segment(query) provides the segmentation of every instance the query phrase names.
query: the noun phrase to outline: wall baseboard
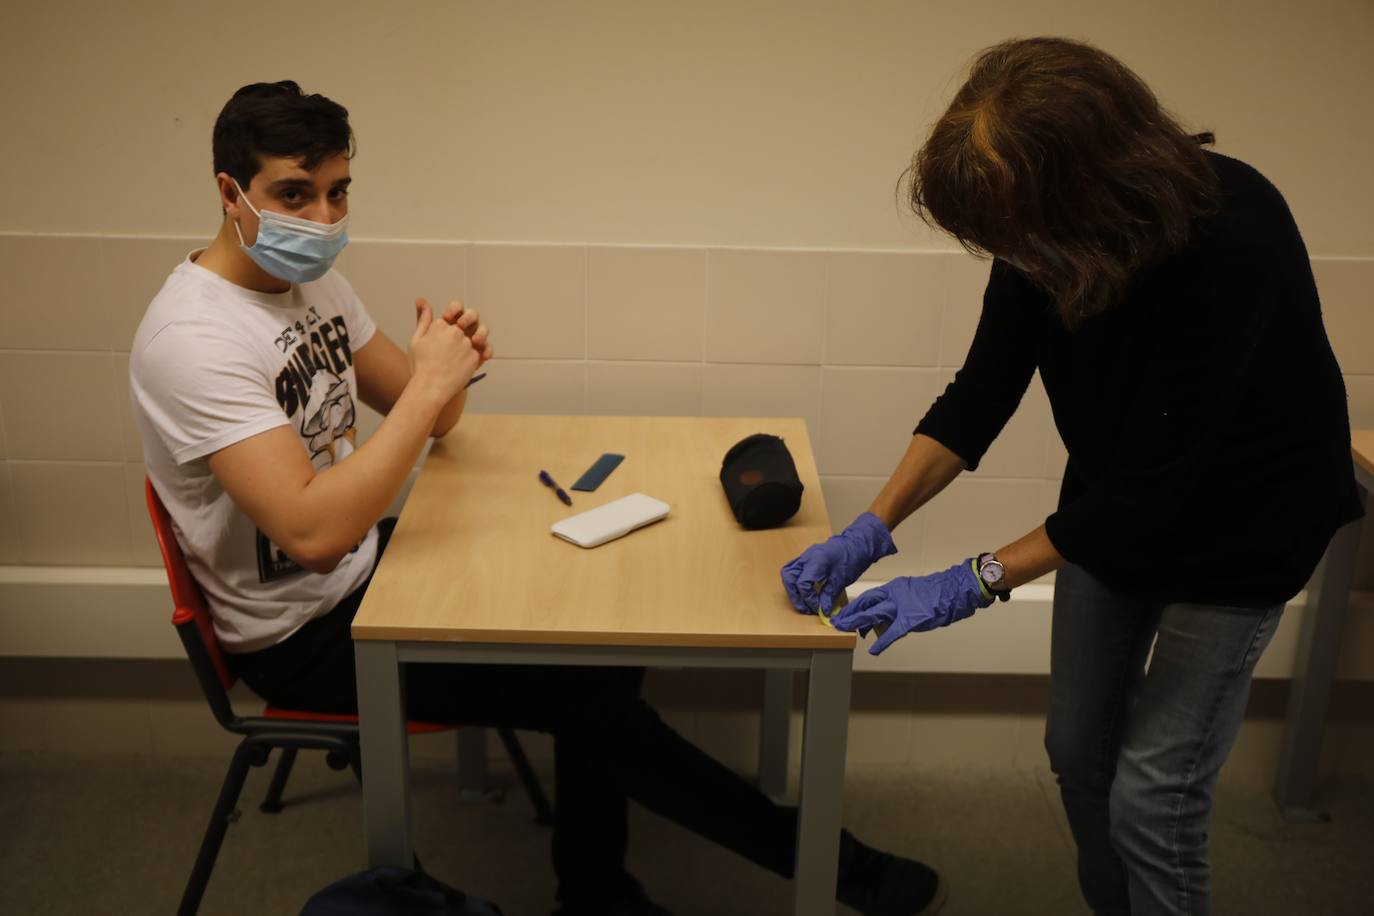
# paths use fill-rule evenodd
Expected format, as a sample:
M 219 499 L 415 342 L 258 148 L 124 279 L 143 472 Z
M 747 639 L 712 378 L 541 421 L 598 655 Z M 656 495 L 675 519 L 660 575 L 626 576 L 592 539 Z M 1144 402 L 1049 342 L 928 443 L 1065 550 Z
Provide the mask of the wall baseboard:
M 163 571 L 155 568 L 0 566 L 0 657 L 146 659 L 182 659 L 183 651 L 169 620 L 172 608 Z M 999 674 L 1048 674 L 1050 625 L 1053 584 L 1036 584 L 1019 588 L 1015 602 L 991 607 L 958 625 L 897 642 L 880 657 L 872 657 L 861 644 L 855 655 L 855 671 Z M 1374 592 L 1353 592 L 1345 630 L 1338 677 L 1350 680 L 1374 680 Z M 1302 616 L 1306 610 L 1306 593 L 1300 593 L 1289 605 L 1282 622 L 1255 675 L 1264 678 L 1286 678 L 1291 675 Z M 882 581 L 859 581 L 848 592 L 854 596 Z
M 154 659 L 184 658 L 184 650 L 170 622 L 173 608 L 164 571 L 157 568 L 0 566 L 0 656 L 75 658 Z
M 877 658 L 861 648 L 855 655 L 855 671 L 894 671 L 1001 674 L 1048 674 L 1053 584 L 1037 584 L 1018 588 L 1015 600 L 1005 605 L 999 603 L 956 625 L 899 641 Z M 1343 636 L 1342 655 L 1336 676 L 1344 680 L 1374 680 L 1374 592 L 1353 591 Z M 1292 676 L 1302 621 L 1307 609 L 1307 592 L 1300 592 L 1287 606 L 1279 627 L 1254 672 L 1257 678 L 1286 679 Z M 851 597 L 882 582 L 861 580 L 848 590 Z

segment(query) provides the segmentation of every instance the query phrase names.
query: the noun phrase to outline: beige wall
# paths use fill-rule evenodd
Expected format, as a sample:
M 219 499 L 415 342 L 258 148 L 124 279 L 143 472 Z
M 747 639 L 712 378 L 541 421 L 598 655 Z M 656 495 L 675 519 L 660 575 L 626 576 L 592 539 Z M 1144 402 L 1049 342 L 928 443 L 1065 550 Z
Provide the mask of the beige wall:
M 243 82 L 291 77 L 348 105 L 359 136 L 355 228 L 360 237 L 877 248 L 948 247 L 899 215 L 893 185 L 923 131 L 943 107 L 972 51 L 1009 36 L 1056 33 L 1094 40 L 1136 68 L 1187 123 L 1217 130 L 1221 149 L 1252 160 L 1288 194 L 1315 255 L 1374 255 L 1374 189 L 1366 165 L 1374 140 L 1374 5 L 1365 0 L 1104 2 L 1100 0 L 961 0 L 957 2 L 626 0 L 462 2 L 206 3 L 191 0 L 8 0 L 0 9 L 0 232 L 203 235 L 217 215 L 209 173 L 209 131 L 220 104 Z
M 1374 142 L 1374 6 L 1364 1 L 1278 4 L 1042 2 L 1032 3 L 335 3 L 330 5 L 11 2 L 0 13 L 0 406 L 0 564 L 157 565 L 138 492 L 142 461 L 126 410 L 127 348 L 140 312 L 172 263 L 217 228 L 209 164 L 209 128 L 221 102 L 244 81 L 290 76 L 349 105 L 359 137 L 353 244 L 340 263 L 387 329 L 404 341 L 411 298 L 465 296 L 488 312 L 501 358 L 474 394 L 474 410 L 609 413 L 788 413 L 808 418 L 833 518 L 842 522 L 867 505 L 929 400 L 958 364 L 975 320 L 980 266 L 899 212 L 892 186 L 974 49 L 1010 35 L 1055 32 L 1094 40 L 1136 66 L 1187 123 L 1218 130 L 1221 149 L 1255 162 L 1285 190 L 1311 247 L 1357 424 L 1374 427 L 1374 187 L 1366 161 Z M 899 533 L 900 553 L 879 574 L 921 571 L 1015 536 L 1044 518 L 1064 459 L 1038 385 L 985 465 Z
M 405 340 L 413 296 L 465 296 L 488 312 L 501 356 L 473 395 L 474 410 L 583 413 L 792 413 L 808 420 L 832 517 L 841 524 L 868 504 L 931 397 L 958 364 L 972 331 L 983 268 L 898 210 L 893 184 L 974 50 L 1010 35 L 1061 33 L 1097 41 L 1138 69 L 1183 120 L 1219 132 L 1221 150 L 1253 161 L 1285 191 L 1314 255 L 1329 329 L 1347 379 L 1355 423 L 1374 427 L 1374 183 L 1367 170 L 1374 139 L 1374 6 L 1365 0 L 1259 4 L 1058 0 L 937 3 L 623 2 L 233 3 L 6 0 L 0 14 L 0 565 L 153 567 L 159 564 L 141 499 L 142 459 L 127 408 L 127 351 L 139 316 L 170 267 L 217 228 L 208 139 L 217 108 L 243 82 L 291 77 L 348 105 L 359 137 L 352 244 L 340 264 L 391 335 Z M 192 754 L 223 749 L 182 664 L 4 659 L 0 664 L 0 749 Z M 856 679 L 849 747 L 853 762 L 1043 764 L 1041 682 L 867 674 Z M 901 553 L 880 563 L 876 576 L 925 571 L 1020 534 L 1045 516 L 1065 460 L 1038 383 L 984 465 L 897 532 Z M 657 672 L 650 690 L 682 732 L 747 773 L 755 750 L 757 684 L 728 674 L 703 681 Z M 1277 700 L 1247 725 L 1228 771 L 1271 779 L 1281 722 Z M 1360 773 L 1372 756 L 1366 703 L 1356 721 L 1331 724 L 1325 765 Z M 47 628 L 99 629 L 80 607 Z M 1345 646 L 1345 662 L 1367 669 L 1374 642 Z M 127 590 L 90 606 L 115 615 L 132 604 Z M 1362 578 L 1374 586 L 1374 537 L 1366 536 Z M 1 630 L 27 608 L 0 603 Z
M 472 411 L 593 414 L 802 416 L 808 423 L 832 519 L 841 526 L 866 507 L 901 454 L 916 421 L 959 364 L 972 334 L 986 265 L 960 252 L 902 252 L 388 242 L 361 241 L 348 247 L 339 265 L 393 339 L 407 340 L 412 296 L 463 297 L 487 315 L 500 356 L 469 400 Z M 141 311 L 166 271 L 196 240 L 0 235 L 0 322 L 1 516 L 0 564 L 159 565 L 142 502 L 141 451 L 128 406 L 127 349 Z M 901 553 L 878 564 L 875 577 L 941 568 L 979 549 L 993 549 L 1038 525 L 1053 507 L 1065 459 L 1038 379 L 977 473 L 965 476 L 896 534 Z M 1320 259 L 1315 263 L 1326 297 L 1327 322 L 1348 375 L 1355 423 L 1374 427 L 1374 313 L 1369 308 L 1374 261 Z M 364 435 L 379 421 L 371 414 L 362 421 Z

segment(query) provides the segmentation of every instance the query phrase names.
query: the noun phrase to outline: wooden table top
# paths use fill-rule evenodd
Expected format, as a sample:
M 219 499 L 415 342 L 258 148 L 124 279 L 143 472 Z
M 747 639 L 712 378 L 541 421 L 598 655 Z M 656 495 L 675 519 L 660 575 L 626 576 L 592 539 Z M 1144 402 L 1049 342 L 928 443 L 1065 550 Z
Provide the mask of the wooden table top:
M 352 627 L 355 639 L 563 645 L 853 649 L 854 637 L 792 610 L 779 583 L 780 566 L 831 533 L 804 421 L 777 419 L 469 415 L 431 450 Z M 754 432 L 769 432 L 785 438 L 805 487 L 801 510 L 784 527 L 763 531 L 744 531 L 730 513 L 718 476 L 723 456 L 731 444 Z M 583 549 L 549 533 L 553 522 L 637 491 L 669 503 L 668 518 L 594 549 Z M 537 478 L 543 468 L 566 489 L 604 451 L 627 457 L 594 494 L 569 491 L 575 505 L 566 508 Z
M 1352 430 L 1352 452 L 1355 462 L 1369 474 L 1374 475 L 1374 429 Z

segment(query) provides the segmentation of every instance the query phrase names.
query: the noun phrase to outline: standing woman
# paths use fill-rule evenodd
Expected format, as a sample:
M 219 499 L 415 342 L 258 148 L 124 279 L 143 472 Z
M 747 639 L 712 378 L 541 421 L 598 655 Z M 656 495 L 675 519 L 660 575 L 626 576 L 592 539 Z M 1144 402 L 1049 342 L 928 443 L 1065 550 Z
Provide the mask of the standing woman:
M 964 366 L 922 419 L 902 461 L 872 505 L 839 535 L 810 548 L 781 571 L 785 587 L 797 610 L 829 614 L 840 592 L 877 559 L 896 552 L 889 531 L 983 457 L 1039 369 L 1069 456 L 1057 511 L 1025 537 L 932 575 L 900 578 L 866 592 L 830 619 L 840 630 L 879 631 L 875 655 L 906 633 L 950 625 L 1056 569 L 1047 747 L 1078 850 L 1082 894 L 1096 914 L 1206 914 L 1211 910 L 1207 834 L 1214 784 L 1241 722 L 1254 666 L 1276 628 L 1284 603 L 1303 587 L 1336 529 L 1362 514 L 1354 483 L 1344 384 L 1326 336 L 1307 252 L 1283 197 L 1255 168 L 1201 148 L 1211 137 L 1189 135 L 1165 112 L 1140 78 L 1105 52 L 1070 40 L 1041 38 L 1006 42 L 984 52 L 912 164 L 911 201 L 917 213 L 974 252 L 994 257 L 980 321 Z

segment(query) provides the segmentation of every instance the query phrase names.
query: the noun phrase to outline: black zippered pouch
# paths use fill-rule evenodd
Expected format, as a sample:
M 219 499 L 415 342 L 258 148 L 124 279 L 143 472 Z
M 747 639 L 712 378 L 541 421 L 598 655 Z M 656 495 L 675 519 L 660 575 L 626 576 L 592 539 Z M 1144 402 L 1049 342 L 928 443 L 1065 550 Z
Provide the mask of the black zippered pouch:
M 790 519 L 799 509 L 804 487 L 799 478 L 793 459 L 782 438 L 769 434 L 759 433 L 747 437 L 731 447 L 724 456 L 720 476 L 727 500 L 736 519 L 746 529 L 760 529 L 776 527 Z

